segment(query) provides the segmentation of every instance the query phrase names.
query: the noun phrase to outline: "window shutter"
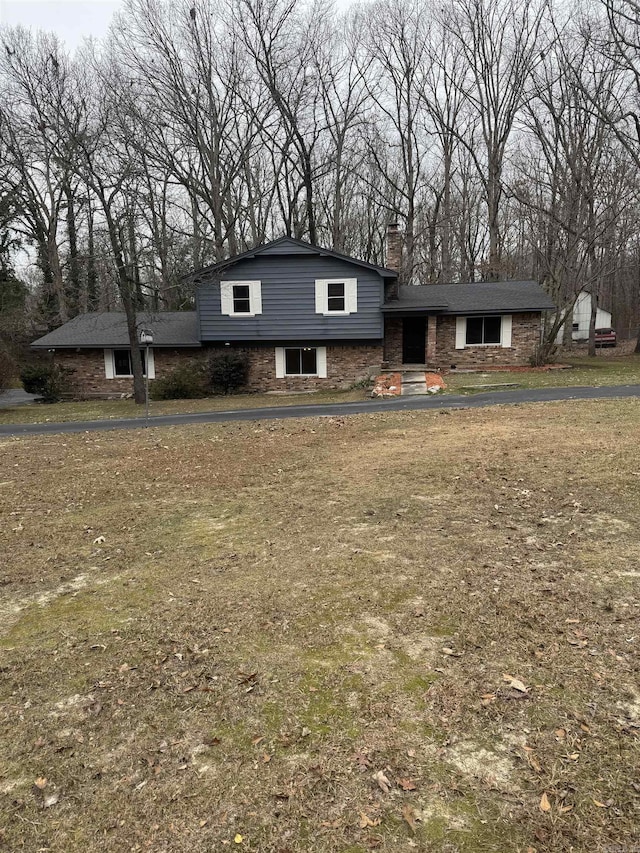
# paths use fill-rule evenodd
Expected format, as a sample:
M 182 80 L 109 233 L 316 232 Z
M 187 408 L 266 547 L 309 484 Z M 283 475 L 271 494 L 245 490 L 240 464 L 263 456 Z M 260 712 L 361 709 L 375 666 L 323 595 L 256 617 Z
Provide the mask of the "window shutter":
M 229 282 L 220 282 L 221 313 L 224 315 L 231 315 L 233 312 L 233 285 Z
M 457 316 L 456 319 L 456 332 L 455 349 L 464 349 L 466 340 L 466 317 Z
M 512 345 L 512 315 L 502 315 L 501 338 L 501 346 L 504 348 L 510 348 Z
M 147 364 L 148 378 L 151 380 L 156 378 L 155 375 L 154 350 L 149 346 L 148 353 L 148 366 Z
M 250 301 L 251 313 L 257 315 L 262 313 L 261 288 L 261 281 L 252 281 L 250 284 Z
M 345 308 L 348 313 L 357 313 L 357 279 L 347 279 L 345 282 Z
M 316 350 L 316 360 L 317 374 L 319 378 L 327 378 L 327 352 L 326 347 L 318 347 Z
M 114 379 L 114 374 L 113 351 L 110 349 L 104 349 L 105 375 L 107 379 Z
M 327 280 L 315 280 L 315 309 L 316 313 L 323 314 L 327 312 L 328 308 L 328 293 Z
M 284 347 L 275 347 L 275 362 L 276 378 L 284 378 L 285 374 L 285 362 Z

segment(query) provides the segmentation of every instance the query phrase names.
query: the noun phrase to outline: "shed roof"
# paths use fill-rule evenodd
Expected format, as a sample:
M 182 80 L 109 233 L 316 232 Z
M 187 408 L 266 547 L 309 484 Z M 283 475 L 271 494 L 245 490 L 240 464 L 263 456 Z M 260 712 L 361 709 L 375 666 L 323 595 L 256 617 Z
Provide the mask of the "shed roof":
M 428 311 L 446 314 L 514 313 L 534 311 L 553 310 L 555 305 L 540 285 L 534 281 L 502 281 L 436 285 L 412 285 L 399 287 L 399 299 L 386 302 L 382 310 L 387 314 L 400 313 L 418 313 Z
M 86 348 L 99 348 L 130 347 L 125 314 L 121 312 L 96 312 L 79 315 L 63 325 L 33 342 L 31 346 L 37 349 Z M 148 329 L 153 332 L 153 347 L 201 347 L 196 311 L 188 312 L 142 312 L 137 315 L 137 324 L 140 329 Z

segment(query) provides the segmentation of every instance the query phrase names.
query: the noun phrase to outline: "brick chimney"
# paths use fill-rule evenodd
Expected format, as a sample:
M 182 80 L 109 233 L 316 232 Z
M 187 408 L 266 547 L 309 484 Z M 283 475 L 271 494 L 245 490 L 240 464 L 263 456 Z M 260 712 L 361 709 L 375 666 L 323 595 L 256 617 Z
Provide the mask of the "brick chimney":
M 400 277 L 402 262 L 402 236 L 397 223 L 391 223 L 387 225 L 386 244 L 386 253 L 385 266 L 389 269 L 396 271 Z M 399 278 L 387 281 L 385 285 L 385 301 L 394 300 L 399 298 Z

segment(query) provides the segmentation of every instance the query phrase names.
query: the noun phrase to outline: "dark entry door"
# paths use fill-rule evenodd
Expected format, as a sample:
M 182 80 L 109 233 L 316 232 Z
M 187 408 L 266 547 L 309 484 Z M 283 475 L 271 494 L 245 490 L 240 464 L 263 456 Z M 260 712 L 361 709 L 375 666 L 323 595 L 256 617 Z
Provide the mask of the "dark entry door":
M 426 324 L 426 317 L 422 317 L 409 317 L 403 318 L 403 363 L 408 364 L 425 364 Z

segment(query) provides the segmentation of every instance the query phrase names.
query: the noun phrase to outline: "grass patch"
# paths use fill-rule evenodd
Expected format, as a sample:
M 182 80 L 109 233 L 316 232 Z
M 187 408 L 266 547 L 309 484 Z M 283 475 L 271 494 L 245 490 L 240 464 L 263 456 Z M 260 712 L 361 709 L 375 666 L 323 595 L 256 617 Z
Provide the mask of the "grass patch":
M 638 548 L 640 402 L 626 399 L 451 412 L 389 413 L 288 422 L 222 424 L 58 437 L 9 438 L 0 442 L 1 547 L 10 557 L 0 564 L 0 722 L 0 849 L 32 851 L 211 850 L 230 848 L 260 851 L 395 851 L 413 846 L 430 851 L 590 850 L 629 843 L 638 825 L 636 779 L 640 706 L 637 684 Z M 551 810 L 539 809 L 543 793 Z
M 563 363 L 570 365 L 570 369 L 529 372 L 507 371 L 492 371 L 473 373 L 457 373 L 447 374 L 446 380 L 448 393 L 475 393 L 473 386 L 515 383 L 522 388 L 567 387 L 599 386 L 635 384 L 640 384 L 640 355 L 614 356 L 599 354 L 593 358 L 585 357 L 561 359 Z M 477 391 L 486 391 L 492 389 L 479 387 Z
M 322 391 L 306 394 L 235 394 L 188 400 L 151 400 L 149 406 L 150 416 L 176 414 L 185 414 L 214 411 L 224 411 L 282 406 L 360 401 L 369 397 L 365 388 L 343 391 Z M 36 403 L 17 406 L 13 408 L 0 409 L 0 424 L 23 423 L 56 423 L 91 420 L 134 418 L 145 417 L 145 406 L 136 405 L 132 399 L 67 401 L 51 404 Z

